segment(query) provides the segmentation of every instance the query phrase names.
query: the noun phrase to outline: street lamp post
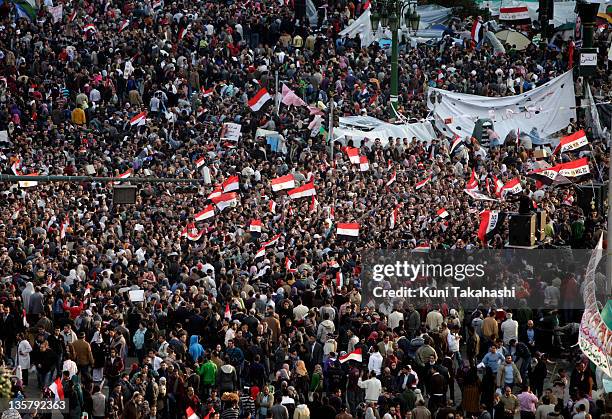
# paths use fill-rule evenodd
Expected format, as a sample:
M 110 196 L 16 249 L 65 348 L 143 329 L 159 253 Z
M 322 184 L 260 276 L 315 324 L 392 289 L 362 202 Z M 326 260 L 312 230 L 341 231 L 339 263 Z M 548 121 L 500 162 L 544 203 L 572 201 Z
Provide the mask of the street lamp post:
M 376 32 L 379 26 L 390 29 L 392 33 L 391 70 L 390 103 L 390 109 L 391 117 L 396 118 L 398 114 L 399 78 L 398 66 L 399 46 L 398 31 L 401 26 L 402 19 L 409 30 L 417 32 L 420 20 L 420 16 L 417 12 L 416 8 L 417 4 L 417 0 L 376 0 L 371 2 L 371 21 L 373 30 Z

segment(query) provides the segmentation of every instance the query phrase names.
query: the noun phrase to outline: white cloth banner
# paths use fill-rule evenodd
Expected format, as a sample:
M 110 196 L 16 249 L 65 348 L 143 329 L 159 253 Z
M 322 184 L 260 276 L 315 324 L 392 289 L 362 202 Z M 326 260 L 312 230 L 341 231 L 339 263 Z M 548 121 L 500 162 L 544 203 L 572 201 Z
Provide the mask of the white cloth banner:
M 535 128 L 540 137 L 545 137 L 566 128 L 572 118 L 576 119 L 574 88 L 574 84 L 571 72 L 567 72 L 543 85 L 525 93 L 518 95 L 505 97 L 487 97 L 451 92 L 434 88 L 430 89 L 428 96 L 428 107 L 433 113 L 436 125 L 448 138 L 455 134 L 463 137 L 472 136 L 477 119 L 492 119 L 494 131 L 503 139 L 511 132 L 519 128 L 523 132 L 530 132 Z
M 363 140 L 369 140 L 371 145 L 376 139 L 380 139 L 381 145 L 385 148 L 389 141 L 389 137 L 398 138 L 407 138 L 411 141 L 414 136 L 420 141 L 425 141 L 429 144 L 436 136 L 432 124 L 428 121 L 406 124 L 390 124 L 372 117 L 366 116 L 351 116 L 339 118 L 339 127 L 334 128 L 334 139 L 346 146 L 348 140 L 352 140 L 355 147 L 360 147 Z
M 231 141 L 238 142 L 241 136 L 241 125 L 234 123 L 224 123 L 220 137 L 223 139 L 227 139 Z
M 48 12 L 52 15 L 53 19 L 53 23 L 57 23 L 61 21 L 63 17 L 63 5 L 57 5 L 59 6 L 48 7 Z

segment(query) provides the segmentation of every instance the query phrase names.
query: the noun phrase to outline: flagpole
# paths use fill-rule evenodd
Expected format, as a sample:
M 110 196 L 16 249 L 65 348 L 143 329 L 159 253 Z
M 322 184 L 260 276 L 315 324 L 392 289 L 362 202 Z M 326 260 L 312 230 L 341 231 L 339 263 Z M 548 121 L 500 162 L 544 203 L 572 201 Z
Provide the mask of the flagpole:
M 330 94 L 329 99 L 329 125 L 328 130 L 329 142 L 330 164 L 333 163 L 333 144 L 334 114 L 334 101 L 333 94 Z
M 279 92 L 279 74 L 278 70 L 279 69 L 275 70 L 275 97 L 276 113 L 277 117 L 279 114 L 280 105 Z

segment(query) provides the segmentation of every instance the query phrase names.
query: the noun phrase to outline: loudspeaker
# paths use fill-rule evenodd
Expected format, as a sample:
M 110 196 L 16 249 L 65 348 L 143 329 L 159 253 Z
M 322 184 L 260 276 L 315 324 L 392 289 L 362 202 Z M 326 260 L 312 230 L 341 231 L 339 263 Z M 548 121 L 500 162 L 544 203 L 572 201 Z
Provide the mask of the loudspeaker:
M 528 215 L 512 214 L 509 220 L 509 245 L 514 246 L 520 246 L 527 247 L 534 246 L 536 241 L 536 215 L 532 214 Z
M 113 204 L 135 204 L 136 200 L 136 196 L 137 188 L 135 185 L 118 185 L 113 187 Z
M 296 19 L 304 19 L 306 16 L 306 0 L 296 0 L 294 1 L 295 7 L 295 15 Z
M 594 209 L 598 212 L 600 216 L 605 216 L 605 202 L 607 198 L 608 184 L 594 183 L 591 185 L 586 184 L 576 188 L 577 200 L 577 204 L 583 210 L 585 215 L 589 214 Z
M 543 241 L 545 238 L 545 233 L 544 229 L 547 223 L 547 212 L 544 210 L 538 210 L 536 213 L 536 240 L 539 241 Z

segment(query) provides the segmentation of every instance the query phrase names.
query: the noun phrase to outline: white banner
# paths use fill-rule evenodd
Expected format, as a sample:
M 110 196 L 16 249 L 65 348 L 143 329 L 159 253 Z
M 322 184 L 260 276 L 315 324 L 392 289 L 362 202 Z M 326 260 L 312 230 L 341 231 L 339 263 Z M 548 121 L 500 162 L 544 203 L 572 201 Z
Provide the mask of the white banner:
M 63 5 L 57 5 L 59 6 L 49 7 L 48 6 L 48 10 L 51 15 L 52 15 L 53 19 L 53 23 L 57 23 L 61 21 L 63 17 Z
M 575 105 L 574 84 L 571 72 L 567 72 L 543 85 L 525 93 L 518 95 L 505 97 L 487 97 L 451 92 L 434 88 L 430 89 L 427 103 L 429 109 L 433 111 L 437 126 L 448 138 L 456 134 L 462 137 L 471 136 L 478 119 L 492 119 L 494 131 L 503 139 L 511 132 L 519 128 L 524 132 L 530 132 L 534 127 L 542 138 L 550 135 L 568 127 L 571 118 L 576 119 Z
M 525 6 L 520 6 L 518 7 L 500 7 L 500 13 L 499 20 L 504 21 L 513 21 L 530 20 L 529 9 Z
M 241 135 L 241 125 L 234 123 L 224 123 L 220 137 L 223 139 L 227 139 L 231 141 L 238 142 Z

